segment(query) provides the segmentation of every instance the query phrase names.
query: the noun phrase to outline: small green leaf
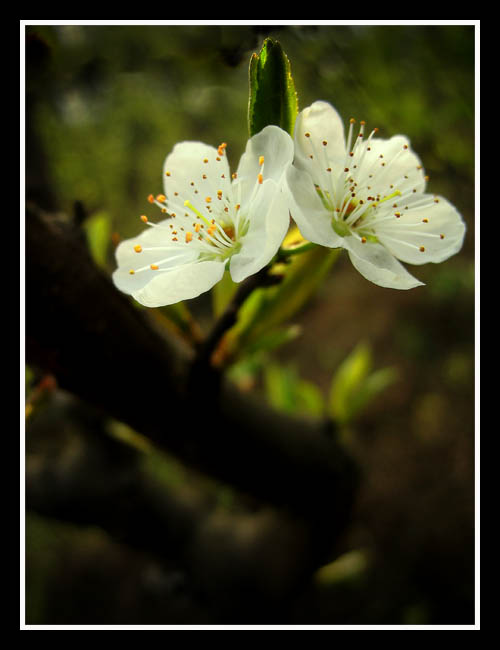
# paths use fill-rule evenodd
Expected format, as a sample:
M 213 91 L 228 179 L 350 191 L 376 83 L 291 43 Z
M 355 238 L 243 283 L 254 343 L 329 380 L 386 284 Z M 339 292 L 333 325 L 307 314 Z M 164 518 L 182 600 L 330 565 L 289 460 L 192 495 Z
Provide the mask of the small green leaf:
M 267 37 L 259 54 L 254 53 L 250 59 L 249 74 L 249 96 L 248 117 L 249 133 L 251 137 L 259 132 L 265 127 L 271 124 L 277 125 L 292 135 L 296 118 L 298 113 L 298 101 L 289 61 L 279 42 Z
M 371 349 L 366 343 L 359 343 L 340 366 L 332 379 L 328 404 L 328 414 L 339 423 L 345 424 L 353 419 L 371 401 L 381 392 L 395 381 L 397 377 L 397 372 L 394 368 L 388 367 L 371 372 L 373 363 Z
M 84 223 L 83 227 L 85 231 L 91 256 L 97 265 L 105 268 L 107 264 L 107 257 L 111 240 L 111 221 L 109 215 L 105 212 L 98 212 L 87 219 Z
M 301 333 L 301 326 L 293 324 L 292 325 L 276 328 L 264 333 L 253 341 L 249 343 L 249 345 L 239 351 L 241 356 L 251 355 L 265 351 L 269 352 L 297 338 Z
M 352 405 L 358 390 L 370 371 L 372 366 L 372 357 L 370 347 L 365 343 L 360 343 L 355 348 L 343 362 L 337 370 L 331 382 L 329 401 L 329 415 L 334 419 L 340 422 L 345 422 L 349 420 L 352 414 Z
M 375 371 L 365 379 L 360 388 L 353 396 L 350 409 L 352 414 L 358 413 L 380 393 L 396 381 L 398 376 L 397 369 L 390 367 L 386 367 Z
M 330 249 L 323 247 L 317 247 L 305 253 L 291 258 L 289 263 L 281 266 L 285 277 L 277 286 L 268 288 L 258 289 L 251 294 L 240 309 L 236 325 L 227 332 L 224 341 L 224 347 L 228 359 L 233 360 L 240 357 L 243 351 L 247 349 L 268 332 L 273 331 L 296 315 L 317 290 L 340 254 L 341 249 Z
M 363 550 L 352 550 L 342 555 L 334 561 L 320 568 L 314 575 L 314 580 L 317 585 L 323 587 L 328 587 L 336 585 L 349 583 L 358 579 L 365 575 L 370 565 L 370 559 L 368 553 Z
M 294 367 L 285 367 L 269 362 L 264 367 L 264 383 L 267 397 L 271 405 L 278 410 L 292 414 L 319 417 L 324 414 L 324 401 L 320 390 L 315 384 L 300 378 Z

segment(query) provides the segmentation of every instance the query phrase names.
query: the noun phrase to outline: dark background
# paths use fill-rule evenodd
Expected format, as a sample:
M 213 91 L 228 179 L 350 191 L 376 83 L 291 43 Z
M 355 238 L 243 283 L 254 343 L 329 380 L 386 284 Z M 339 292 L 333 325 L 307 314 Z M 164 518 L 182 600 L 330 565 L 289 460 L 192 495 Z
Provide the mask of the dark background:
M 46 162 L 38 179 L 27 178 L 32 195 L 48 208 L 74 213 L 76 200 L 82 207 L 86 232 L 106 239 L 107 248 L 99 247 L 98 262 L 111 274 L 115 242 L 139 232 L 138 216 L 147 210 L 147 194 L 160 192 L 162 162 L 176 142 L 197 139 L 216 146 L 227 141 L 229 159 L 235 167 L 247 141 L 248 61 L 267 35 L 278 39 L 289 57 L 301 109 L 320 98 L 332 103 L 344 118 L 365 119 L 368 129 L 377 125 L 381 138 L 406 133 L 430 177 L 429 191 L 447 197 L 462 214 L 468 229 L 463 250 L 445 263 L 409 269 L 427 285 L 408 292 L 391 291 L 369 283 L 341 256 L 317 294 L 295 320 L 302 328 L 300 337 L 252 366 L 231 370 L 241 385 L 271 401 L 268 368 L 277 367 L 314 385 L 326 397 L 335 368 L 361 340 L 371 345 L 375 367 L 395 367 L 398 379 L 364 409 L 343 433 L 362 470 L 363 478 L 350 521 L 331 558 L 341 560 L 314 576 L 297 596 L 284 624 L 471 624 L 474 620 L 474 324 L 474 26 L 85 26 L 27 26 L 27 132 L 33 135 Z M 175 561 L 132 549 L 97 526 L 78 525 L 76 514 L 63 521 L 29 510 L 26 521 L 26 622 L 30 624 L 223 623 L 191 587 L 190 578 Z M 28 467 L 55 459 L 69 463 L 96 425 L 84 404 L 70 409 L 71 397 L 54 387 L 39 368 L 27 367 L 28 418 L 26 423 Z M 174 459 L 143 451 L 147 468 L 167 484 L 186 482 L 187 470 Z M 210 483 L 207 489 L 228 510 L 240 499 L 230 486 Z M 211 321 L 210 302 L 205 296 L 189 305 L 204 329 Z M 119 423 L 106 421 L 104 427 L 114 440 L 134 435 Z M 274 406 L 294 411 L 286 400 Z

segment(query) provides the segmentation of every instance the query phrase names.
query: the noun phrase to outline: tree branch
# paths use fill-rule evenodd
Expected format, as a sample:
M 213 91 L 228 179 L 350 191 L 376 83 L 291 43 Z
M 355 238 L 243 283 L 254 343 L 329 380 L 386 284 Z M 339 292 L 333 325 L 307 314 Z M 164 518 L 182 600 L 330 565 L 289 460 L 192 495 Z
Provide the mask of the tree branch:
M 317 543 L 308 523 L 300 518 L 268 507 L 246 508 L 240 502 L 237 509 L 221 508 L 216 487 L 209 487 L 190 472 L 185 472 L 185 481 L 166 481 L 152 469 L 159 460 L 149 463 L 150 452 L 139 452 L 110 437 L 105 429 L 106 421 L 86 404 L 61 391 L 56 391 L 43 409 L 36 410 L 30 419 L 27 434 L 26 500 L 29 510 L 44 516 L 83 526 L 98 526 L 120 543 L 170 563 L 187 573 L 192 589 L 203 596 L 224 619 L 241 621 L 242 617 L 257 623 L 285 611 L 323 558 L 316 555 Z M 48 444 L 52 453 L 44 452 Z
M 345 449 L 327 432 L 324 422 L 288 417 L 239 392 L 226 382 L 222 382 L 219 395 L 214 394 L 211 383 L 192 382 L 193 352 L 155 330 L 146 310 L 139 309 L 113 286 L 109 278 L 95 266 L 71 228 L 31 207 L 27 212 L 26 233 L 26 361 L 56 375 L 60 386 L 81 397 L 113 417 L 126 423 L 187 463 L 206 473 L 262 500 L 301 512 L 310 519 L 322 519 L 327 509 L 329 524 L 341 528 L 348 514 L 357 482 L 357 468 Z

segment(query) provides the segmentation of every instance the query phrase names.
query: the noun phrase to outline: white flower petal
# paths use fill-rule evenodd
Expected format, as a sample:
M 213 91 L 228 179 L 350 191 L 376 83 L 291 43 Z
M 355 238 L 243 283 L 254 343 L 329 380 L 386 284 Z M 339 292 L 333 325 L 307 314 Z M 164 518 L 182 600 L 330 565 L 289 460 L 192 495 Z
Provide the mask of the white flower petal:
M 196 297 L 212 288 L 223 277 L 225 265 L 224 261 L 203 261 L 183 265 L 164 272 L 160 271 L 151 271 L 150 281 L 132 293 L 135 300 L 147 307 L 158 307 L 171 304 Z
M 304 237 L 320 245 L 346 248 L 354 265 L 367 279 L 382 286 L 407 289 L 421 284 L 398 261 L 416 264 L 443 261 L 458 251 L 463 243 L 465 225 L 460 215 L 447 200 L 424 194 L 427 179 L 420 159 L 411 149 L 409 141 L 405 136 L 397 135 L 388 139 L 374 138 L 375 129 L 365 138 L 365 123 L 361 121 L 359 131 L 356 135 L 352 119 L 346 144 L 341 119 L 335 109 L 325 102 L 317 102 L 299 114 L 295 130 L 295 156 L 293 166 L 287 173 L 287 183 L 291 193 L 291 213 Z
M 356 158 L 362 160 L 354 173 L 359 185 L 370 185 L 375 188 L 380 196 L 387 196 L 397 190 L 404 195 L 424 192 L 426 183 L 425 175 L 420 158 L 411 150 L 408 138 L 397 134 L 389 139 L 372 138 L 363 142 L 359 148 Z
M 167 204 L 169 211 L 183 211 L 184 201 L 188 200 L 198 209 L 202 212 L 206 210 L 206 198 L 215 199 L 218 190 L 227 190 L 231 182 L 230 170 L 225 152 L 219 153 L 218 149 L 200 142 L 193 142 L 187 141 L 176 144 L 173 150 L 167 157 L 164 163 L 163 172 L 164 191 L 167 197 Z
M 239 203 L 245 203 L 252 194 L 258 181 L 259 174 L 262 173 L 264 180 L 271 179 L 280 185 L 288 166 L 292 163 L 294 152 L 293 140 L 286 131 L 274 125 L 269 125 L 249 140 L 240 161 L 237 171 L 237 179 L 234 184 L 235 194 L 239 191 L 238 198 Z
M 131 269 L 136 269 L 145 265 L 153 264 L 164 258 L 170 258 L 164 265 L 178 264 L 180 260 L 185 263 L 196 258 L 196 252 L 186 246 L 176 246 L 172 239 L 172 235 L 170 227 L 172 220 L 166 220 L 148 227 L 137 236 L 120 242 L 114 254 L 119 267 L 126 267 L 127 272 Z M 137 253 L 135 249 L 139 245 L 142 251 Z
M 239 282 L 258 271 L 271 261 L 283 241 L 290 223 L 288 202 L 284 193 L 280 192 L 276 183 L 270 179 L 263 182 L 254 200 L 248 209 L 249 229 L 241 241 L 242 245 L 240 251 L 232 256 L 230 264 L 230 271 L 233 281 Z
M 313 180 L 307 172 L 298 170 L 294 165 L 288 169 L 286 180 L 290 195 L 290 208 L 291 214 L 303 237 L 314 243 L 333 248 L 342 246 L 341 238 L 334 231 L 331 225 L 332 212 L 325 208 L 314 186 Z
M 344 246 L 348 250 L 351 261 L 357 270 L 368 280 L 382 287 L 407 290 L 424 284 L 415 278 L 399 263 L 395 257 L 380 244 L 368 242 L 364 243 L 352 236 L 344 238 Z
M 295 151 L 295 157 L 294 164 L 300 169 L 309 169 L 313 166 L 329 167 L 320 158 L 327 155 L 329 163 L 333 165 L 337 164 L 341 165 L 345 159 L 346 153 L 343 122 L 339 114 L 329 103 L 322 101 L 316 101 L 312 105 L 300 112 L 297 118 L 294 131 Z M 323 145 L 324 141 L 328 145 Z
M 413 264 L 436 263 L 441 262 L 458 252 L 462 246 L 465 233 L 465 225 L 460 215 L 453 205 L 443 198 L 428 196 L 427 202 L 421 200 L 415 203 L 414 208 L 409 202 L 407 210 L 402 210 L 399 218 L 393 217 L 382 221 L 376 228 L 376 233 L 379 240 L 392 254 L 402 261 Z
M 118 267 L 112 275 L 113 282 L 118 289 L 130 295 L 146 286 L 154 277 L 154 273 L 163 273 L 165 269 L 178 267 L 193 262 L 198 256 L 197 252 L 186 246 L 176 246 L 170 241 L 170 237 L 165 240 L 165 235 L 171 232 L 165 233 L 159 225 L 146 230 L 137 237 L 121 242 L 115 251 Z M 158 270 L 151 269 L 151 265 L 159 266 Z M 136 247 L 140 247 L 140 252 L 137 252 Z

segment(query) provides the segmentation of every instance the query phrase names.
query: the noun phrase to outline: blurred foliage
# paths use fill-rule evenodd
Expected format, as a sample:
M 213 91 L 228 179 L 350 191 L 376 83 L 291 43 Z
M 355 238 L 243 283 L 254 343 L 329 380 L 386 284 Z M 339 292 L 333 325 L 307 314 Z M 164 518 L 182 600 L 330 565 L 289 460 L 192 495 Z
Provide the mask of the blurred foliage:
M 328 588 L 343 583 L 348 583 L 360 579 L 366 571 L 370 564 L 369 554 L 363 550 L 353 550 L 342 555 L 332 562 L 320 568 L 315 574 L 314 579 L 322 588 Z
M 111 243 L 111 226 L 109 214 L 101 211 L 95 213 L 85 221 L 84 228 L 87 238 L 88 246 L 93 259 L 98 266 L 106 267 L 107 263 L 109 247 Z
M 361 412 L 363 408 L 396 380 L 398 371 L 391 367 L 383 368 L 373 371 L 373 354 L 369 345 L 363 342 L 356 347 L 342 363 L 336 371 L 332 379 L 328 403 L 328 413 L 333 420 L 345 425 Z
M 397 372 L 395 368 L 389 367 L 373 370 L 373 354 L 370 346 L 364 342 L 357 345 L 335 370 L 332 376 L 328 394 L 323 394 L 322 390 L 312 381 L 302 378 L 295 363 L 280 364 L 270 358 L 265 339 L 261 338 L 252 350 L 231 368 L 228 375 L 242 390 L 251 390 L 262 380 L 264 392 L 269 403 L 278 410 L 291 414 L 325 418 L 329 418 L 347 433 L 346 427 L 359 417 L 367 406 L 397 379 Z M 295 325 L 270 333 L 268 349 L 275 349 L 301 333 Z
M 271 343 L 279 345 L 289 340 L 290 329 L 282 327 L 303 308 L 315 293 L 339 256 L 339 249 L 334 250 L 320 247 L 291 258 L 287 263 L 277 264 L 273 267 L 273 272 L 284 276 L 278 285 L 268 288 L 260 288 L 252 292 L 240 309 L 237 323 L 225 334 L 217 352 L 216 362 L 220 365 L 225 365 L 263 348 L 269 349 Z
M 264 378 L 267 397 L 272 405 L 279 410 L 292 414 L 307 415 L 322 417 L 324 413 L 324 400 L 320 391 L 312 382 L 301 379 L 293 367 L 284 367 L 271 362 L 264 366 Z
M 88 216 L 84 226 L 93 257 L 110 272 L 114 269 L 113 247 L 142 229 L 139 214 L 158 219 L 145 197 L 162 190 L 161 169 L 165 157 L 179 140 L 200 140 L 216 146 L 228 141 L 227 155 L 234 170 L 248 138 L 249 60 L 268 36 L 278 40 L 289 60 L 301 110 L 319 98 L 331 102 L 345 119 L 363 119 L 384 138 L 400 133 L 407 135 L 430 177 L 429 191 L 446 196 L 463 215 L 468 230 L 462 252 L 444 263 L 411 269 L 427 286 L 406 293 L 377 288 L 355 272 L 345 255 L 318 261 L 313 252 L 292 259 L 286 273 L 301 273 L 305 293 L 286 294 L 287 283 L 254 293 L 225 343 L 238 338 L 243 352 L 228 372 L 242 389 L 262 388 L 274 404 L 291 412 L 318 413 L 320 402 L 339 417 L 339 393 L 346 397 L 340 417 L 350 421 L 349 399 L 360 402 L 354 444 L 366 476 L 349 531 L 297 605 L 295 621 L 318 624 L 471 623 L 474 604 L 474 170 L 474 47 L 474 26 L 418 26 L 405 24 L 398 26 L 96 26 L 90 25 L 28 26 L 27 46 L 43 43 L 28 60 L 27 90 L 30 100 L 27 119 L 42 143 L 54 192 L 62 210 L 71 215 L 75 201 L 81 201 Z M 107 588 L 106 614 L 119 620 L 124 607 L 110 596 L 115 584 L 125 584 L 128 558 L 114 566 L 115 549 L 91 532 L 102 551 L 88 554 L 79 529 L 67 536 L 55 523 L 31 517 L 27 528 L 28 607 L 33 621 L 47 623 L 45 612 L 63 604 L 72 623 L 84 603 L 94 615 L 104 603 L 86 591 L 87 572 L 98 555 L 99 584 Z M 229 278 L 208 296 L 165 310 L 150 310 L 162 323 L 193 342 L 202 336 L 195 319 L 204 327 L 223 310 L 235 289 Z M 183 481 L 181 470 L 147 455 L 152 472 L 173 481 Z M 266 298 L 281 291 L 290 310 L 286 315 L 266 304 Z M 146 603 L 134 584 L 129 587 L 131 617 Z M 31 368 L 26 379 L 31 394 L 38 395 Z M 369 404 L 363 395 L 385 387 Z M 130 438 L 130 432 L 114 430 L 118 439 Z M 399 381 L 389 386 L 392 371 L 396 367 Z M 371 352 L 358 345 L 368 340 Z M 47 592 L 47 583 L 59 587 Z

